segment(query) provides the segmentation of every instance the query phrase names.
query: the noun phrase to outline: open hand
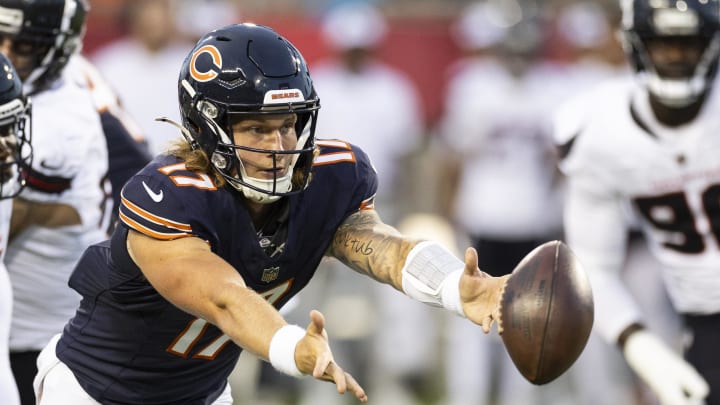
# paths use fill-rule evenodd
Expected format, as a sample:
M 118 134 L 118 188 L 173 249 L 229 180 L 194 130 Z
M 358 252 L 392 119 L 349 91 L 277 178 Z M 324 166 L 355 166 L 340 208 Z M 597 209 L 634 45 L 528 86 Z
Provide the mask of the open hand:
M 467 318 L 479 325 L 481 325 L 484 332 L 489 333 L 494 320 L 499 319 L 500 303 L 501 296 L 507 280 L 510 276 L 493 277 L 481 271 L 478 267 L 478 256 L 477 251 L 473 248 L 468 248 L 465 252 L 465 267 L 464 272 L 460 280 L 460 296 L 462 303 L 464 312 Z M 502 325 L 498 323 L 498 332 L 502 334 Z
M 362 402 L 367 402 L 367 396 L 364 390 L 355 379 L 335 362 L 329 344 L 328 334 L 325 329 L 325 318 L 318 310 L 311 310 L 310 315 L 311 321 L 306 330 L 306 335 L 298 342 L 295 353 L 295 359 L 298 369 L 305 374 L 311 374 L 314 378 L 335 383 L 339 394 L 343 394 L 348 391 L 352 393 Z

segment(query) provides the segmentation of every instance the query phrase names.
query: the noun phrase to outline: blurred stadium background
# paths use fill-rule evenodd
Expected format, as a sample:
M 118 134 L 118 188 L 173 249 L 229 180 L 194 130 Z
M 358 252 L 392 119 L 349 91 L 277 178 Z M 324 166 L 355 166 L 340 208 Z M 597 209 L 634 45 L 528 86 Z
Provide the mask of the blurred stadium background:
M 377 6 L 388 18 L 388 32 L 379 54 L 384 61 L 408 74 L 420 90 L 425 123 L 430 128 L 442 115 L 444 89 L 452 63 L 460 58 L 461 50 L 453 38 L 451 27 L 468 5 L 474 2 L 469 0 L 378 0 L 369 2 Z M 328 55 L 327 45 L 321 39 L 321 20 L 325 11 L 346 0 L 227 0 L 234 8 L 236 22 L 246 21 L 269 25 L 293 42 L 301 51 L 310 65 Z M 567 37 L 560 33 L 558 21 L 559 9 L 574 3 L 593 3 L 604 8 L 610 24 L 615 27 L 619 21 L 619 13 L 617 1 L 608 0 L 499 0 L 498 4 L 510 9 L 517 5 L 521 6 L 523 21 L 535 23 L 536 35 L 542 48 L 540 52 L 547 58 L 561 62 L 569 57 L 571 45 Z M 127 33 L 121 14 L 122 8 L 126 3 L 139 0 L 90 0 L 91 7 L 84 46 L 85 52 L 91 55 L 95 50 Z M 212 26 L 212 17 L 205 21 L 195 21 L 198 27 Z M 213 2 L 206 0 L 178 0 L 178 4 L 183 2 L 200 4 Z M 609 54 L 616 49 L 608 49 Z

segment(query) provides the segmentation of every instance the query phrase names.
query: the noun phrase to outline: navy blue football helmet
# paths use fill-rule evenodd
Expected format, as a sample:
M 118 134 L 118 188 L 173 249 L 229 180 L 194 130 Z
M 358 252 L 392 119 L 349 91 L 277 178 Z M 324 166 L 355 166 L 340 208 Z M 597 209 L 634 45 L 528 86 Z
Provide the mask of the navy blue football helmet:
M 253 201 L 264 203 L 276 201 L 281 197 L 302 191 L 308 184 L 314 149 L 314 136 L 318 111 L 320 106 L 306 63 L 298 50 L 290 42 L 268 27 L 248 23 L 227 26 L 211 32 L 202 37 L 184 61 L 179 76 L 178 90 L 183 133 L 192 147 L 205 152 L 213 165 L 231 186 Z M 295 150 L 262 150 L 238 146 L 233 141 L 231 123 L 236 122 L 246 115 L 259 114 L 297 114 L 295 132 L 299 136 Z M 256 179 L 248 176 L 238 155 L 239 150 L 272 155 L 276 165 L 280 155 L 292 155 L 290 170 L 284 176 L 271 179 Z M 293 181 L 294 172 L 304 175 L 301 182 Z
M 15 197 L 25 185 L 25 180 L 22 175 L 23 170 L 30 167 L 32 158 L 30 117 L 31 113 L 31 105 L 29 99 L 24 95 L 22 84 L 17 73 L 7 57 L 0 53 L 0 110 L 0 199 Z
M 681 107 L 689 105 L 707 92 L 716 76 L 720 54 L 720 6 L 718 0 L 621 0 L 623 16 L 622 25 L 622 42 L 631 63 L 652 94 L 664 104 L 673 107 Z M 694 66 L 690 66 L 684 77 L 670 76 L 662 73 L 652 61 L 648 52 L 648 41 L 665 40 L 672 38 L 693 41 L 703 46 L 702 55 Z
M 33 58 L 34 62 L 27 69 L 23 66 L 15 65 L 21 76 L 29 95 L 45 88 L 58 78 L 72 55 L 80 51 L 85 30 L 86 17 L 89 7 L 87 0 L 0 0 L 0 35 L 10 37 L 13 42 L 13 52 Z

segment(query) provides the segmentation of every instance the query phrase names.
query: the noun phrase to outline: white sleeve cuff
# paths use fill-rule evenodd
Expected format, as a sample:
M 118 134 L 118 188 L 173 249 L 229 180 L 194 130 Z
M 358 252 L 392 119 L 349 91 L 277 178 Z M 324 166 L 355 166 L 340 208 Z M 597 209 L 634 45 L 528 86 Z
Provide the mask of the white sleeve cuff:
M 301 377 L 303 374 L 297 367 L 295 360 L 295 349 L 299 341 L 305 336 L 306 332 L 304 329 L 296 325 L 284 325 L 274 334 L 271 340 L 269 350 L 269 360 L 272 366 L 277 370 L 287 375 L 294 377 Z

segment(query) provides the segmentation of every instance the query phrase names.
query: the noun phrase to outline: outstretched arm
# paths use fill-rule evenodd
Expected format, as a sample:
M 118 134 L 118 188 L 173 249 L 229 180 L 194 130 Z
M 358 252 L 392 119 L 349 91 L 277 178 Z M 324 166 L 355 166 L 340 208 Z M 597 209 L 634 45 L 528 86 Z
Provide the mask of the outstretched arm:
M 492 277 L 480 271 L 478 265 L 477 252 L 471 248 L 466 251 L 464 263 L 438 244 L 401 235 L 395 228 L 382 222 L 377 213 L 372 210 L 361 210 L 349 216 L 337 231 L 328 253 L 354 270 L 387 284 L 417 300 L 456 312 L 483 326 L 483 330 L 487 333 L 494 319 L 498 319 L 499 301 L 507 277 Z
M 310 312 L 311 322 L 305 330 L 293 325 L 288 325 L 278 311 L 261 296 L 247 287 L 243 279 L 233 267 L 211 251 L 209 245 L 199 238 L 191 237 L 167 241 L 159 241 L 132 230 L 128 233 L 127 246 L 132 258 L 155 289 L 164 297 L 180 309 L 216 325 L 238 345 L 271 363 L 279 370 L 291 375 L 311 374 L 316 378 L 335 382 L 339 393 L 349 391 L 362 401 L 367 400 L 364 390 L 353 378 L 335 363 L 330 348 L 322 314 L 316 311 Z
M 382 222 L 376 211 L 372 210 L 361 210 L 349 216 L 337 230 L 327 254 L 336 258 L 352 269 L 360 273 L 365 274 L 402 292 L 402 279 L 401 272 L 405 259 L 414 246 L 421 240 L 403 237 L 395 228 Z

